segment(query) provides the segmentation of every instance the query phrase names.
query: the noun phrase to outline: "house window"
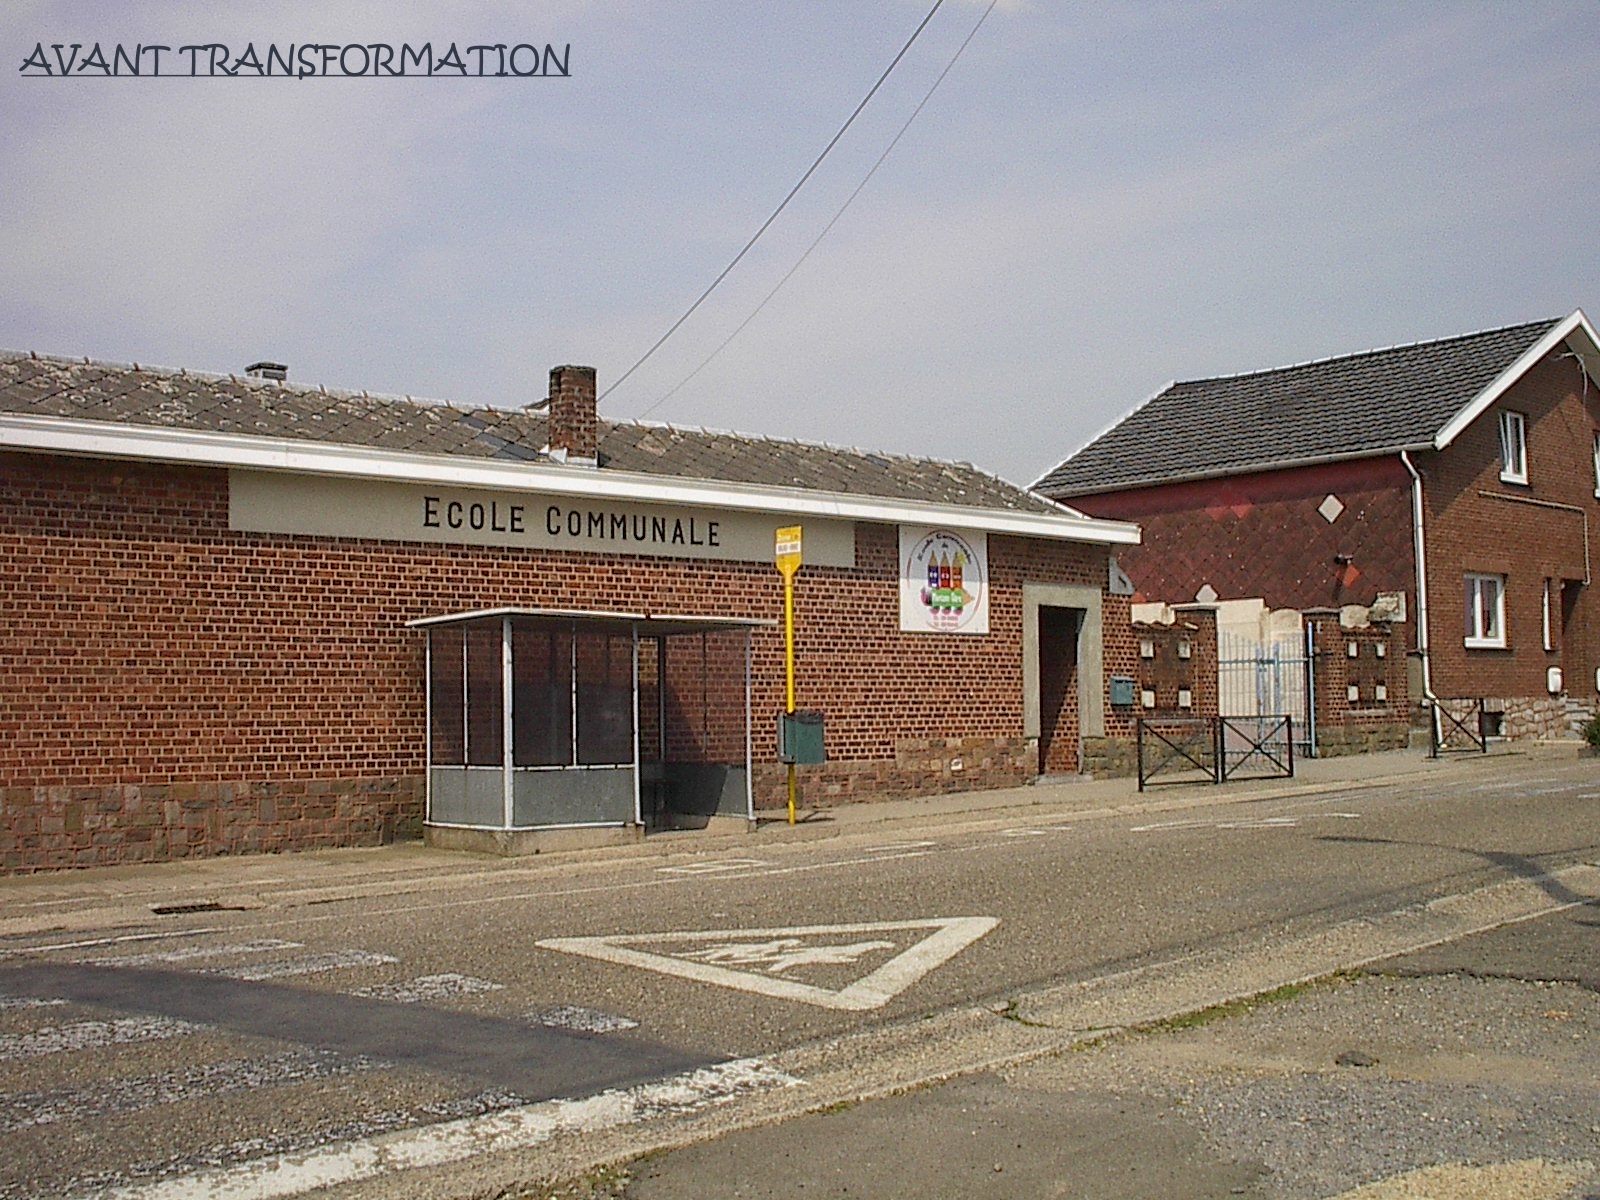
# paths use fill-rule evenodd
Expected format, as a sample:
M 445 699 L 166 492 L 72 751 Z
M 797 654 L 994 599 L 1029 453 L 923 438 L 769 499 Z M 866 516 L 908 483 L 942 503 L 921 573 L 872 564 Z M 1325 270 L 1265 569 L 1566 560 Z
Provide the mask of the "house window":
M 1502 648 L 1506 646 L 1504 601 L 1505 576 L 1468 573 L 1465 577 L 1465 645 L 1469 647 L 1490 648 Z
M 1551 581 L 1546 577 L 1543 588 L 1542 623 L 1542 637 L 1544 650 L 1549 651 L 1554 650 L 1552 611 L 1551 613 L 1552 596 Z
M 1594 437 L 1595 492 L 1596 497 L 1600 497 L 1600 432 L 1595 432 Z
M 1501 462 L 1500 477 L 1502 481 L 1526 484 L 1528 480 L 1527 466 L 1525 417 L 1523 413 L 1512 411 L 1502 411 L 1499 415 Z

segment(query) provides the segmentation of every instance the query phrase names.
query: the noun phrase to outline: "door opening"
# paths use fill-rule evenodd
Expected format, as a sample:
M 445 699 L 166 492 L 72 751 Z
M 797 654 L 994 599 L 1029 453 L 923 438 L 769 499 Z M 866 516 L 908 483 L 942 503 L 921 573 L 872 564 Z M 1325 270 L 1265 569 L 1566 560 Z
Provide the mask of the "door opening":
M 1039 768 L 1040 774 L 1074 774 L 1080 770 L 1080 737 L 1078 644 L 1084 616 L 1084 610 L 1040 605 L 1038 611 L 1039 715 L 1040 719 Z

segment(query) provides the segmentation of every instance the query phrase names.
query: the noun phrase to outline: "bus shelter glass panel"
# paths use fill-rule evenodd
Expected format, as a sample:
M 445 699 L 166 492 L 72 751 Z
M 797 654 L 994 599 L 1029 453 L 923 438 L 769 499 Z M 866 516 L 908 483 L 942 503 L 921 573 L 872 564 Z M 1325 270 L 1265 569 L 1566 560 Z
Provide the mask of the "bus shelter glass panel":
M 634 708 L 634 640 L 631 634 L 620 636 L 607 633 L 578 634 L 576 642 L 575 690 L 578 719 L 577 762 L 582 765 L 630 765 L 634 758 L 633 716 Z
M 504 822 L 502 641 L 499 620 L 429 630 L 429 821 L 445 824 L 498 826 Z
M 513 766 L 518 767 L 550 767 L 570 765 L 573 761 L 572 657 L 574 640 L 570 629 L 530 627 L 523 623 L 512 622 L 513 699 Z
M 741 628 L 665 635 L 641 643 L 640 696 L 641 769 L 649 786 L 644 795 L 652 821 L 677 826 L 701 824 L 713 816 L 750 817 L 748 653 L 749 631 Z
M 634 760 L 634 638 L 631 626 L 593 625 L 582 622 L 558 625 L 512 618 L 513 708 L 512 825 L 517 828 L 633 822 L 637 812 Z

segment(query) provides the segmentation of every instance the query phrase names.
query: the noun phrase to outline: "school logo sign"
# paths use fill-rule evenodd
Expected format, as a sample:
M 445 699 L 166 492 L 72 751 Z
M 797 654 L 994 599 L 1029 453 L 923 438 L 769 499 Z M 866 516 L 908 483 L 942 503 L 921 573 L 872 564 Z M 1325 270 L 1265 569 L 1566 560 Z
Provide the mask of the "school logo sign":
M 984 533 L 900 525 L 900 625 L 901 631 L 984 634 L 988 633 L 988 602 L 987 539 Z

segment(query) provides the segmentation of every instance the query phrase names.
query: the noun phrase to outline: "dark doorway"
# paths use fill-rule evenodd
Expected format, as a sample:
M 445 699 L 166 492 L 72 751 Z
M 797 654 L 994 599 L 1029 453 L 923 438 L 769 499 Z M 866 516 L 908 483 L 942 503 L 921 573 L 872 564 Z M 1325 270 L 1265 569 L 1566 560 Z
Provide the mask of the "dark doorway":
M 1552 623 L 1559 619 L 1559 627 L 1550 629 L 1551 645 L 1560 651 L 1560 661 L 1563 668 L 1563 691 L 1582 698 L 1586 693 L 1588 684 L 1573 673 L 1577 666 L 1590 661 L 1585 628 L 1577 616 L 1578 606 L 1585 590 L 1584 582 L 1577 580 L 1561 580 L 1559 584 L 1559 615 L 1547 614 L 1546 619 Z
M 1040 725 L 1039 769 L 1042 774 L 1071 774 L 1079 771 L 1078 640 L 1084 614 L 1081 609 L 1041 606 L 1038 611 L 1039 702 Z

